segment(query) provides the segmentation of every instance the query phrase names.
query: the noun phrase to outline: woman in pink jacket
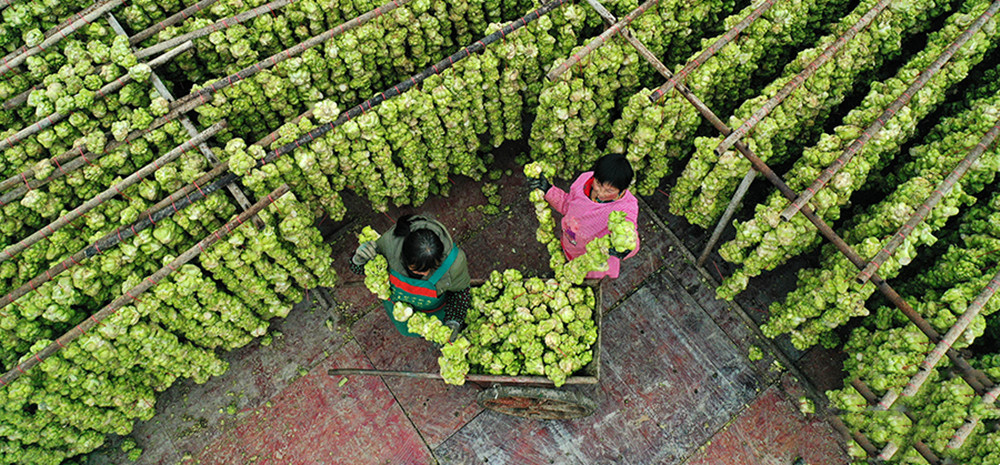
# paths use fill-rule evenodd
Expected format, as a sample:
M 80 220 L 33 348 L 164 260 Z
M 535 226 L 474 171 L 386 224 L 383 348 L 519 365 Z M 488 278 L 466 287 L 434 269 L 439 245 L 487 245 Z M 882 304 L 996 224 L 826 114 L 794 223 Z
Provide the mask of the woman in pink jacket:
M 528 184 L 531 189 L 541 189 L 545 194 L 546 201 L 563 216 L 561 222 L 562 231 L 561 242 L 565 255 L 571 260 L 585 253 L 587 244 L 594 239 L 609 234 L 608 223 L 609 214 L 613 211 L 624 211 L 628 220 L 637 225 L 638 204 L 635 196 L 627 190 L 634 177 L 632 167 L 623 154 L 608 154 L 597 160 L 592 171 L 582 173 L 573 183 L 568 192 L 553 186 L 542 175 L 538 178 L 529 178 Z M 587 278 L 618 277 L 621 260 L 635 255 L 639 244 L 637 235 L 636 250 L 610 250 L 608 271 L 588 273 Z

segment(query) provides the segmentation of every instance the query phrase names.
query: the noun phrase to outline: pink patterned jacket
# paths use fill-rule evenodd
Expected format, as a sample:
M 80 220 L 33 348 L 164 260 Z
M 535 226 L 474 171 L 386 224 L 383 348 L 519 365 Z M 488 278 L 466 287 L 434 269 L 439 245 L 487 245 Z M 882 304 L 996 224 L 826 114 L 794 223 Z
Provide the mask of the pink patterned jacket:
M 593 171 L 583 172 L 573 183 L 568 193 L 553 185 L 546 193 L 544 198 L 556 211 L 563 215 L 561 222 L 562 232 L 561 243 L 567 258 L 571 260 L 585 253 L 585 247 L 593 239 L 609 234 L 608 217 L 613 210 L 624 211 L 627 219 L 637 225 L 638 201 L 628 189 L 620 199 L 606 203 L 598 203 L 591 200 L 585 192 L 589 189 L 589 183 L 593 178 Z M 586 278 L 600 278 L 606 276 L 617 279 L 620 271 L 620 258 L 609 257 L 609 269 L 605 272 L 590 272 Z M 639 249 L 637 237 L 637 247 L 626 258 L 634 256 Z

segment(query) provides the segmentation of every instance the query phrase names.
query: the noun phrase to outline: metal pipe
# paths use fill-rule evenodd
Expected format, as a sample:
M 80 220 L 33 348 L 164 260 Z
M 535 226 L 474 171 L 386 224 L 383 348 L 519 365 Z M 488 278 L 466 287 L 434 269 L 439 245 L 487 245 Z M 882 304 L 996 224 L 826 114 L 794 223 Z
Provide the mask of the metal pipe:
M 674 76 L 670 78 L 657 89 L 650 93 L 648 97 L 652 102 L 657 102 L 675 87 L 684 81 L 688 74 L 700 66 L 706 61 L 739 35 L 744 29 L 748 27 L 755 21 L 765 12 L 773 6 L 775 0 L 766 0 L 761 6 L 755 9 L 746 17 L 733 27 L 706 49 L 701 52 L 694 60 L 690 62 L 680 71 Z
M 798 74 L 782 87 L 776 95 L 771 98 L 746 121 L 725 138 L 715 149 L 716 153 L 720 155 L 729 150 L 735 142 L 743 137 L 796 89 L 814 74 L 816 70 L 837 54 L 843 46 L 855 37 L 857 33 L 867 28 L 871 23 L 888 5 L 890 0 L 879 0 L 879 2 L 875 5 L 842 35 L 830 45 L 816 58 L 812 61 Z
M 934 76 L 938 73 L 960 47 L 966 43 L 1000 8 L 1000 0 L 997 0 L 968 27 L 901 95 L 894 100 L 872 124 L 827 168 L 821 173 L 819 177 L 788 206 L 780 215 L 786 221 L 796 214 L 838 171 L 852 159 L 854 155 L 861 152 L 867 142 L 878 133 L 892 116 L 908 103 L 913 96 Z
M 951 190 L 956 182 L 960 180 L 971 166 L 986 150 L 994 141 L 1000 131 L 1000 119 L 994 126 L 987 132 L 975 147 L 937 187 L 924 203 L 920 206 L 907 222 L 894 234 L 886 246 L 880 250 L 855 279 L 858 284 L 865 284 L 873 273 L 875 273 L 903 242 L 909 235 L 926 217 L 930 212 Z

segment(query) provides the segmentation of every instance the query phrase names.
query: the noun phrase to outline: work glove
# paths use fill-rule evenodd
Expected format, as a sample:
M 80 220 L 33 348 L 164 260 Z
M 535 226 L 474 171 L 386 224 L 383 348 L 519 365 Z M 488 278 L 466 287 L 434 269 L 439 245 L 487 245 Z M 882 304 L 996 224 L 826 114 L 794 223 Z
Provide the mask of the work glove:
M 374 241 L 368 241 L 359 245 L 352 259 L 352 263 L 358 266 L 363 266 L 376 255 L 376 247 Z
M 448 320 L 443 324 L 453 330 L 448 342 L 453 343 L 459 336 L 461 332 L 463 326 L 460 322 L 453 320 Z
M 609 255 L 620 259 L 624 259 L 628 254 L 632 252 L 632 250 L 618 251 L 617 250 L 613 248 L 609 250 Z
M 527 177 L 527 184 L 530 190 L 539 189 L 545 194 L 553 185 L 542 175 L 537 178 Z

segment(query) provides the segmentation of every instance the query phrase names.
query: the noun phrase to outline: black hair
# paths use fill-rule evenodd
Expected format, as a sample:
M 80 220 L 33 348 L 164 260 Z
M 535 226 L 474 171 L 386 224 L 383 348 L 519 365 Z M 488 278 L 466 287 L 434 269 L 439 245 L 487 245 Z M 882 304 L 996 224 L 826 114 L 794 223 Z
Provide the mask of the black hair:
M 441 240 L 435 232 L 426 228 L 411 230 L 412 223 L 415 218 L 411 213 L 398 218 L 393 236 L 404 237 L 402 248 L 402 262 L 407 271 L 423 272 L 435 269 L 440 266 L 443 261 L 443 252 L 444 246 Z
M 597 181 L 601 183 L 608 183 L 624 192 L 631 184 L 634 176 L 634 172 L 627 158 L 622 154 L 613 153 L 605 155 L 598 159 L 595 163 L 592 170 Z

